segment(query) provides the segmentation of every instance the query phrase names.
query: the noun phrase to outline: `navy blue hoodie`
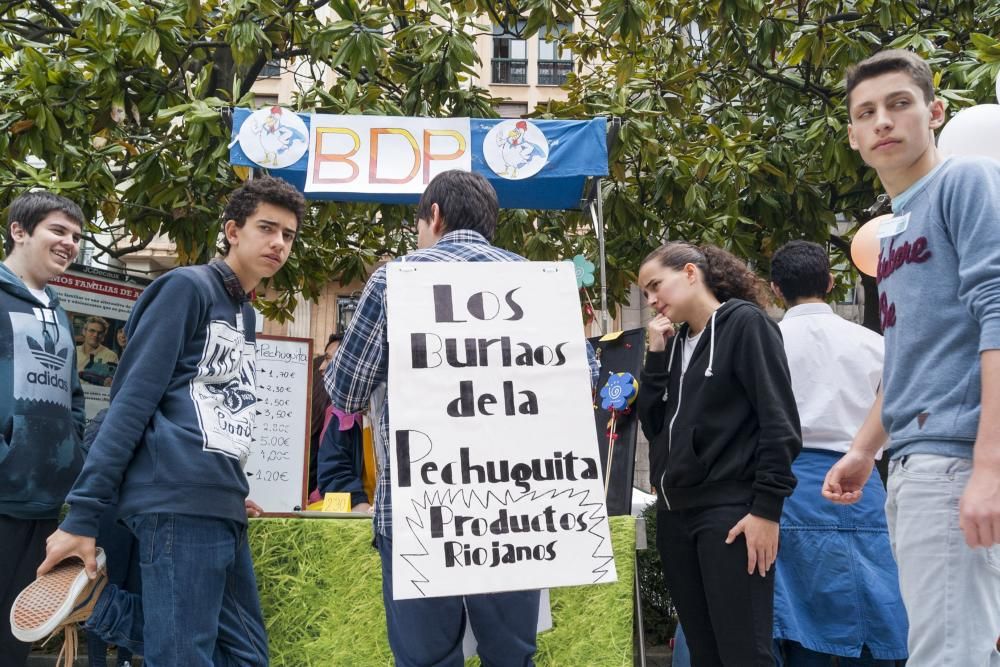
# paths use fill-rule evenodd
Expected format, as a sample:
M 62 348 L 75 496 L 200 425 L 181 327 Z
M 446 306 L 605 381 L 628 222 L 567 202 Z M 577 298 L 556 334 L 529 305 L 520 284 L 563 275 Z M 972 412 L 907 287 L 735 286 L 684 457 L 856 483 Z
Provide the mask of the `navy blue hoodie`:
M 224 262 L 214 260 L 212 264 L 176 269 L 154 281 L 139 298 L 126 326 L 128 342 L 112 384 L 110 407 L 82 471 L 67 500 L 71 509 L 60 528 L 75 535 L 96 536 L 100 516 L 119 492 L 119 516 L 158 512 L 211 516 L 246 523 L 245 501 L 249 488 L 243 468 L 250 451 L 256 404 L 254 313 L 233 272 Z
M 30 293 L 22 281 L 4 265 L 0 263 L 0 515 L 24 519 L 57 518 L 64 500 L 83 463 L 84 454 L 81 443 L 84 421 L 84 397 L 76 371 L 75 344 L 68 318 L 52 288 L 45 288 L 51 302 L 46 308 Z

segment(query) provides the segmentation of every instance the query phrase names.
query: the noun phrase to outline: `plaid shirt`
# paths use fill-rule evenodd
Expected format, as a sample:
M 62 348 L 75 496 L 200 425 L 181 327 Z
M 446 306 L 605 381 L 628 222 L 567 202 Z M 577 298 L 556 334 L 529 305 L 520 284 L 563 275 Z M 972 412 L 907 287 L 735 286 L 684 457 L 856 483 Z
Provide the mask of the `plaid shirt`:
M 366 409 L 373 394 L 387 380 L 388 354 L 386 315 L 386 274 L 384 266 L 377 269 L 368 282 L 363 292 L 355 315 L 332 362 L 325 371 L 324 382 L 334 407 L 349 413 Z M 404 260 L 427 262 L 483 261 L 525 261 L 523 257 L 491 245 L 481 234 L 470 230 L 457 230 L 446 233 L 433 247 L 416 251 L 407 255 Z M 375 531 L 382 535 L 391 536 L 391 490 L 388 404 L 384 399 L 376 408 L 377 432 L 375 437 L 379 463 L 375 502 Z M 592 385 L 597 381 L 599 367 L 588 342 L 588 353 Z
M 237 303 L 241 303 L 250 299 L 250 295 L 244 291 L 243 287 L 238 277 L 232 269 L 223 259 L 217 258 L 213 258 L 208 264 L 219 273 L 222 278 L 225 289 L 229 294 Z

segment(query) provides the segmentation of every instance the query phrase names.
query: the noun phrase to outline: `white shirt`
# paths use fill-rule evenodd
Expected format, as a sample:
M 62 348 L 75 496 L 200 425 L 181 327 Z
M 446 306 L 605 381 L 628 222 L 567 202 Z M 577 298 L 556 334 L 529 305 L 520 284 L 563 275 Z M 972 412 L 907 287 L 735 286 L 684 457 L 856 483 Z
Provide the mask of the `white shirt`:
M 881 380 L 884 350 L 882 335 L 850 322 L 835 314 L 830 306 L 824 303 L 808 303 L 789 308 L 780 324 L 802 431 L 803 447 L 845 453 L 874 403 Z
M 689 332 L 685 337 L 683 343 L 681 364 L 682 374 L 685 374 L 698 342 L 705 329 L 703 329 L 698 334 L 692 335 Z
M 29 287 L 26 284 L 26 287 L 30 293 L 44 305 L 48 306 L 50 302 L 50 298 L 44 288 L 39 290 Z

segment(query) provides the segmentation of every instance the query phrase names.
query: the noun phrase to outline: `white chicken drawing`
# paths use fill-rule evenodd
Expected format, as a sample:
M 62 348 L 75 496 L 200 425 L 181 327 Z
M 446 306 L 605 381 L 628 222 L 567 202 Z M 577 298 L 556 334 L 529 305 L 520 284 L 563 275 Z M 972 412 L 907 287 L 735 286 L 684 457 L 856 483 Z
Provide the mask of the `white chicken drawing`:
M 497 144 L 500 148 L 501 157 L 507 168 L 498 175 L 510 178 L 517 178 L 518 170 L 523 168 L 536 158 L 547 159 L 546 152 L 538 145 L 529 141 L 525 137 L 527 126 L 526 121 L 522 120 L 517 122 L 514 128 L 505 134 L 497 134 Z
M 297 130 L 282 123 L 281 115 L 283 111 L 282 107 L 275 106 L 270 109 L 270 113 L 259 123 L 254 119 L 254 133 L 258 138 L 264 154 L 263 159 L 256 162 L 262 165 L 285 166 L 278 161 L 278 156 L 286 152 L 297 142 L 306 143 L 308 139 Z

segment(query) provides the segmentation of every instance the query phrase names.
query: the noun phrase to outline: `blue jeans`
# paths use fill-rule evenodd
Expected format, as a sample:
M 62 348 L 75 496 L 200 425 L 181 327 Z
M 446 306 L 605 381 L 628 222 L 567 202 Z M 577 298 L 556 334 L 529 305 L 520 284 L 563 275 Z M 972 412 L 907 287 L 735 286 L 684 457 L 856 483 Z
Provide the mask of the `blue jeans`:
M 927 454 L 909 454 L 890 461 L 886 512 L 892 547 L 898 562 L 901 592 L 909 619 L 909 665 L 916 667 L 1000 667 L 1000 655 L 995 648 L 1000 630 L 1000 545 L 973 549 L 968 547 L 959 525 L 959 502 L 972 471 L 973 460 Z
M 101 516 L 96 546 L 103 548 L 106 558 L 106 570 L 109 583 L 132 593 L 138 593 L 141 589 L 138 552 L 134 537 L 128 529 L 117 522 L 117 506 L 112 505 Z M 87 632 L 87 651 L 89 667 L 108 667 L 107 659 L 108 643 L 94 633 Z M 132 653 L 126 648 L 118 647 L 115 665 L 120 665 L 132 659 Z
M 462 643 L 468 608 L 468 619 L 478 642 L 478 653 L 484 667 L 531 667 L 535 654 L 540 592 L 535 590 L 476 595 L 400 600 L 394 600 L 392 590 L 392 541 L 390 537 L 376 535 L 376 542 L 382 562 L 383 595 L 390 647 L 396 660 L 396 667 L 460 667 L 464 664 Z
M 230 520 L 177 514 L 154 514 L 129 516 L 126 522 L 138 541 L 142 586 L 141 598 L 111 585 L 106 587 L 85 627 L 108 641 L 142 655 L 146 667 L 236 667 L 268 665 L 268 648 L 245 525 Z

